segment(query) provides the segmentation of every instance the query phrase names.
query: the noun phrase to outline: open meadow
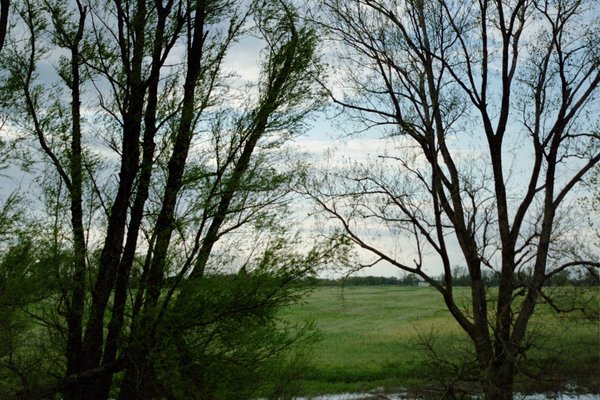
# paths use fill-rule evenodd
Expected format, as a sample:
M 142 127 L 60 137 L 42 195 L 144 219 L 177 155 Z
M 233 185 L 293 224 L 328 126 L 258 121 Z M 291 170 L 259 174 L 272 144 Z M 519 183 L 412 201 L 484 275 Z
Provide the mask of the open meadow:
M 308 395 L 327 393 L 369 391 L 377 388 L 389 391 L 402 389 L 423 391 L 432 395 L 440 395 L 451 386 L 456 392 L 476 390 L 477 383 L 468 381 L 474 377 L 468 361 L 472 356 L 467 338 L 445 308 L 443 301 L 434 288 L 389 286 L 358 286 L 354 287 L 318 287 L 301 304 L 285 310 L 285 318 L 292 320 L 313 320 L 320 331 L 320 341 L 315 345 L 312 359 L 302 378 L 304 393 Z M 600 392 L 600 326 L 597 318 L 584 318 L 580 313 L 558 314 L 551 312 L 548 306 L 540 305 L 540 311 L 534 318 L 531 329 L 530 351 L 517 377 L 516 390 L 531 392 L 550 392 L 576 388 L 581 392 L 596 393 Z M 593 308 L 598 309 L 600 294 L 597 289 L 586 289 L 586 295 L 593 295 Z M 457 297 L 464 297 L 464 305 L 468 304 L 469 292 L 468 288 L 456 288 Z

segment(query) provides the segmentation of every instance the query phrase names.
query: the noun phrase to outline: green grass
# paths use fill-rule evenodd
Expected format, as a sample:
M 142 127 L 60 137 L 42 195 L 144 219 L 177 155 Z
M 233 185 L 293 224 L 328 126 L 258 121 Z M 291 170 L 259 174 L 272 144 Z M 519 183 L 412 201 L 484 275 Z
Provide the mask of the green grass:
M 439 350 L 452 361 L 460 362 L 462 352 L 469 347 L 469 341 L 458 325 L 448 313 L 439 294 L 432 288 L 376 286 L 370 287 L 318 287 L 304 302 L 285 311 L 285 317 L 293 321 L 314 320 L 321 333 L 321 339 L 315 346 L 312 360 L 302 377 L 305 394 L 363 391 L 381 388 L 388 390 L 436 385 L 451 377 L 450 373 L 432 366 L 430 358 L 422 345 L 422 336 L 431 334 Z M 539 337 L 530 351 L 528 367 L 533 373 L 538 371 L 537 365 L 552 366 L 548 379 L 530 379 L 520 376 L 518 380 L 519 387 L 528 390 L 548 390 L 556 388 L 556 384 L 574 383 L 588 391 L 598 391 L 600 370 L 598 359 L 600 340 L 598 322 L 587 322 L 569 317 L 558 317 L 542 305 L 531 326 Z M 469 293 L 468 288 L 458 288 L 456 294 L 466 306 Z

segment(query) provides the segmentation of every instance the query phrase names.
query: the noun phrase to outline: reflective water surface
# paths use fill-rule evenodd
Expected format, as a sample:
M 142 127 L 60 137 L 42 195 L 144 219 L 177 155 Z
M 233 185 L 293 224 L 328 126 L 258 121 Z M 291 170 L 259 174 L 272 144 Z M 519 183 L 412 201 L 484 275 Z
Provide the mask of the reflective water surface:
M 363 393 L 341 393 L 339 394 L 322 395 L 313 397 L 298 397 L 294 400 L 407 400 L 412 398 L 405 393 L 389 394 Z M 562 393 L 560 394 L 531 394 L 527 395 L 515 394 L 514 399 L 517 400 L 546 400 L 550 399 L 555 400 L 600 400 L 600 395 L 592 394 L 576 394 Z

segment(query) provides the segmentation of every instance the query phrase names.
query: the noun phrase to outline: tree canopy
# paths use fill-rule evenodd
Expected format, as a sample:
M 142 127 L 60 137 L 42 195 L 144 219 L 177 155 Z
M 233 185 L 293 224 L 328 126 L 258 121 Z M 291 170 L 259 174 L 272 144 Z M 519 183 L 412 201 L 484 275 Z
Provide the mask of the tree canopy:
M 20 157 L 1 157 L 14 168 L 17 163 L 27 166 L 32 181 L 26 196 L 28 221 L 22 239 L 8 243 L 2 257 L 2 318 L 10 321 L 1 333 L 7 339 L 0 355 L 3 397 L 84 399 L 235 398 L 280 393 L 293 365 L 292 349 L 299 358 L 301 345 L 312 338 L 310 326 L 288 326 L 278 318 L 277 309 L 298 299 L 303 289 L 294 283 L 331 258 L 338 243 L 299 246 L 294 231 L 288 228 L 287 210 L 300 162 L 290 158 L 287 142 L 303 130 L 306 117 L 323 103 L 317 80 L 321 73 L 315 29 L 301 19 L 292 2 L 263 0 L 242 2 L 226 0 L 186 1 L 48 1 L 26 0 L 12 2 L 8 34 L 2 29 L 1 92 L 4 135 L 18 145 Z M 225 67 L 231 48 L 246 37 L 261 43 L 259 78 L 247 83 Z M 14 223 L 8 199 L 0 220 L 3 228 Z M 31 294 L 14 303 L 15 295 L 26 286 Z M 7 2 L 1 2 L 0 23 L 6 24 Z
M 598 270 L 598 248 L 584 238 L 591 236 L 587 224 L 578 224 L 576 198 L 583 179 L 600 162 L 598 122 L 598 86 L 600 82 L 598 3 L 591 1 L 549 0 L 479 1 L 446 0 L 434 1 L 324 0 L 319 20 L 329 33 L 332 47 L 337 48 L 341 80 L 322 83 L 329 89 L 330 97 L 355 132 L 377 132 L 386 139 L 385 148 L 369 160 L 352 161 L 308 179 L 306 191 L 327 218 L 337 220 L 337 232 L 372 257 L 360 263 L 367 267 L 383 261 L 430 283 L 443 297 L 449 311 L 471 339 L 476 354 L 482 387 L 487 399 L 512 398 L 513 379 L 519 361 L 528 348 L 528 324 L 539 301 L 552 301 L 543 288 L 557 275 L 570 268 Z M 453 265 L 465 265 L 472 296 L 469 309 L 461 308 L 452 292 L 458 277 Z M 436 280 L 432 262 L 443 269 L 443 281 Z M 498 284 L 498 292 L 490 292 L 488 275 Z

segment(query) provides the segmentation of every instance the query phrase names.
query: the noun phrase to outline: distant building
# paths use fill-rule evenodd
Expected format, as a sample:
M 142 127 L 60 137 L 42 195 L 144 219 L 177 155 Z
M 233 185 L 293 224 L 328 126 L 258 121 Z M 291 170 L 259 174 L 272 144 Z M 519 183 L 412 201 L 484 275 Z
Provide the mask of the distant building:
M 419 281 L 418 284 L 419 287 L 428 287 L 431 285 L 428 282 L 424 281 Z

